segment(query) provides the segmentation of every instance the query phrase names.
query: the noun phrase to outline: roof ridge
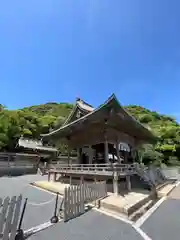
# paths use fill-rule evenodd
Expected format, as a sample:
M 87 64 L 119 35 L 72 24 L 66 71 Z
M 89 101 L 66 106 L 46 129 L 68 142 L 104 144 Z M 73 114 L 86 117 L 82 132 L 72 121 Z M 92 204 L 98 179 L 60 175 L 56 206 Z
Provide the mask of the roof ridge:
M 92 112 L 95 108 L 94 107 L 83 100 L 79 98 L 76 98 L 76 105 L 78 105 L 78 107 L 79 107 L 83 110 L 90 112 Z
M 76 103 L 80 102 L 92 108 L 95 108 L 93 106 L 82 99 L 78 97 L 76 99 Z

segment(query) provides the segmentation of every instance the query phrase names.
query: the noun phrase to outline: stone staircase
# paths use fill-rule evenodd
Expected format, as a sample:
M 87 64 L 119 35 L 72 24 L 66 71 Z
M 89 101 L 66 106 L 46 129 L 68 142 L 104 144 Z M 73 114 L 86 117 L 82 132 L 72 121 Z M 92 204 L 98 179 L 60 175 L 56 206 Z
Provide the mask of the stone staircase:
M 139 218 L 149 209 L 155 204 L 158 200 L 156 192 L 150 192 L 146 190 L 143 191 L 138 193 L 137 191 L 127 193 L 123 196 L 114 196 L 112 195 L 102 200 L 101 205 L 102 209 L 113 214 L 118 215 L 126 219 L 128 219 L 132 221 L 135 221 Z
M 137 164 L 136 169 L 137 174 L 133 176 L 131 176 L 132 188 L 133 189 L 137 188 L 142 189 L 148 189 L 150 194 L 144 195 L 144 197 L 138 201 L 134 200 L 134 203 L 125 207 L 121 208 L 116 206 L 108 206 L 105 201 L 103 205 L 103 206 L 107 208 L 109 208 L 113 211 L 119 214 L 123 214 L 125 218 L 127 218 L 132 221 L 136 221 L 147 211 L 163 196 L 164 192 L 168 192 L 169 190 L 173 188 L 172 181 L 171 182 L 167 179 L 163 173 L 160 168 L 150 167 L 145 167 Z
M 153 207 L 153 205 L 159 200 L 155 199 L 151 199 L 148 201 L 138 209 L 132 213 L 129 217 L 130 220 L 134 222 L 136 221 L 144 214 L 152 207 Z
M 168 194 L 174 187 L 174 181 L 167 179 L 163 172 L 160 168 L 150 167 L 152 166 L 148 167 L 140 166 L 140 165 L 136 167 L 137 173 L 137 177 L 138 175 L 140 179 L 145 185 L 149 186 L 150 190 L 151 190 L 149 196 L 142 201 L 141 201 L 137 204 L 134 205 L 132 210 L 133 211 L 129 212 L 128 218 L 133 221 L 135 221 L 140 217 L 147 211 L 162 197 Z

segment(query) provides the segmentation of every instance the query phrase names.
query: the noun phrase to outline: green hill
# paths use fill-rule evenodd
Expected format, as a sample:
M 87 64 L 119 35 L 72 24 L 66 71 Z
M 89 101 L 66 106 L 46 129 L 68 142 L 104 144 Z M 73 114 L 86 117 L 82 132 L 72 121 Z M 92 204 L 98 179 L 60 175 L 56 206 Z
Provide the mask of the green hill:
M 48 133 L 51 129 L 55 129 L 62 125 L 68 115 L 72 109 L 74 105 L 67 103 L 48 103 L 35 106 L 27 107 L 23 109 L 12 111 L 5 109 L 1 104 L 0 111 L 0 151 L 13 151 L 16 144 L 18 138 L 22 135 L 27 137 L 38 138 L 41 133 Z M 151 111 L 140 106 L 130 105 L 125 107 L 131 114 L 143 124 L 147 127 L 151 129 L 156 136 L 158 136 L 158 142 L 156 146 L 148 145 L 144 146 L 140 151 L 140 155 L 145 163 L 151 161 L 155 164 L 179 165 L 180 149 L 180 125 L 176 121 L 176 120 L 169 116 L 163 115 L 153 111 Z
M 125 107 L 131 114 L 143 124 L 147 127 L 151 129 L 154 134 L 158 137 L 158 142 L 155 146 L 147 145 L 142 149 L 142 154 L 145 162 L 149 162 L 150 160 L 157 164 L 158 166 L 161 162 L 162 163 L 169 165 L 179 165 L 180 163 L 179 161 L 180 157 L 180 126 L 178 122 L 173 118 L 169 116 L 160 114 L 156 112 L 152 111 L 151 111 L 140 106 L 137 106 L 132 105 Z

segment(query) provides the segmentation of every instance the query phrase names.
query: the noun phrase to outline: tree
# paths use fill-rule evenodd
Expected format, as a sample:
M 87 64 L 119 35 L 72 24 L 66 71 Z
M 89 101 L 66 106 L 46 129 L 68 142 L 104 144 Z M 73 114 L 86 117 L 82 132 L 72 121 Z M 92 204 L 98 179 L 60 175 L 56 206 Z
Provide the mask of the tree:
M 139 151 L 139 156 L 141 157 L 141 161 L 146 165 L 154 164 L 157 165 L 161 165 L 163 158 L 163 154 L 157 151 L 156 151 L 154 146 L 149 144 L 145 144 L 147 145 L 143 145 Z
M 20 136 L 25 136 L 31 138 L 39 138 L 40 134 L 49 132 L 52 129 L 56 129 L 60 127 L 64 122 L 67 117 L 70 113 L 74 105 L 67 103 L 55 103 L 51 102 L 49 103 L 43 104 L 29 107 L 21 109 L 15 111 L 11 111 L 5 108 L 4 105 L 0 104 L 0 151 L 14 151 L 17 141 Z M 147 128 L 153 132 L 158 139 L 157 143 L 153 146 L 148 144 L 143 146 L 139 151 L 139 155 L 144 163 L 148 164 L 152 163 L 156 165 L 162 164 L 171 165 L 175 165 L 179 164 L 180 154 L 180 125 L 175 119 L 170 116 L 160 114 L 154 111 L 151 111 L 141 106 L 131 105 L 124 107 L 128 112 L 139 121 Z M 67 152 L 67 146 L 59 144 L 58 146 L 62 152 Z

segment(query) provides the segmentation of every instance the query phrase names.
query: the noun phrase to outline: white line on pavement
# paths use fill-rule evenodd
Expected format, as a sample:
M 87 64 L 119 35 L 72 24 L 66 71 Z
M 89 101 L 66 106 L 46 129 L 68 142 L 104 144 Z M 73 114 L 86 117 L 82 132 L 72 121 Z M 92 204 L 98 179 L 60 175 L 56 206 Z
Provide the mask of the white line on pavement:
M 142 225 L 153 213 L 166 199 L 166 196 L 162 198 L 151 208 L 141 217 L 136 221 L 135 226 L 137 227 L 141 227 Z
M 154 210 L 158 210 L 157 209 L 167 198 L 167 196 L 162 197 L 152 208 L 151 208 L 141 217 L 136 221 L 135 226 L 140 227 L 141 227 L 144 222 L 156 211 Z M 178 181 L 175 185 L 176 188 L 180 183 L 180 181 Z
M 133 224 L 132 226 L 141 236 L 144 240 L 152 240 L 143 230 Z
M 49 220 L 48 222 L 46 222 L 37 226 L 36 226 L 24 231 L 25 239 L 29 237 L 34 234 L 46 229 L 49 227 L 53 226 L 55 223 L 51 223 Z M 58 222 L 58 223 L 62 221 L 62 220 L 61 218 Z
M 92 210 L 95 210 L 101 213 L 109 216 L 121 221 L 126 223 L 132 226 L 135 230 L 135 231 L 139 233 L 144 240 L 152 240 L 144 231 L 137 226 L 131 221 L 122 217 L 118 216 L 115 214 L 99 209 L 95 208 Z
M 178 181 L 175 186 L 176 188 L 180 183 L 180 181 Z
M 94 210 L 101 213 L 109 216 L 114 218 L 118 220 L 120 220 L 131 225 L 133 224 L 133 222 L 129 220 L 119 216 L 114 213 L 111 213 L 101 209 L 93 208 L 93 210 Z
M 114 218 L 130 225 L 135 229 L 135 231 L 139 233 L 144 240 L 153 240 L 141 229 L 139 228 L 141 227 L 136 225 L 138 224 L 133 224 L 135 223 L 129 220 L 119 216 L 114 213 L 111 213 L 101 209 L 95 208 L 92 209 L 98 212 Z M 44 191 L 51 194 L 56 195 L 55 193 L 49 191 L 33 185 L 30 186 L 37 188 L 39 190 Z

